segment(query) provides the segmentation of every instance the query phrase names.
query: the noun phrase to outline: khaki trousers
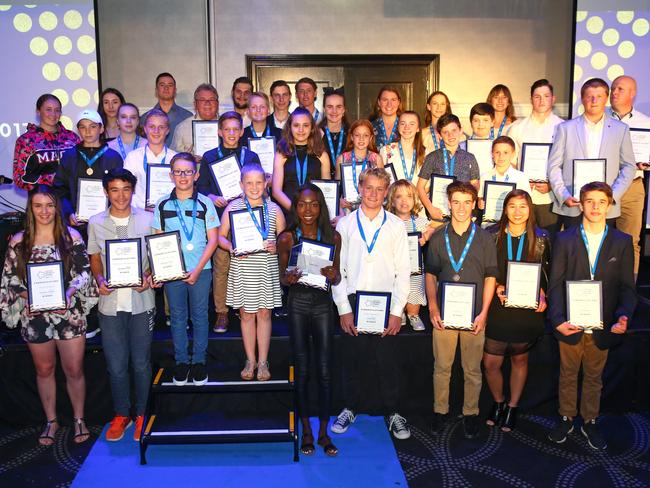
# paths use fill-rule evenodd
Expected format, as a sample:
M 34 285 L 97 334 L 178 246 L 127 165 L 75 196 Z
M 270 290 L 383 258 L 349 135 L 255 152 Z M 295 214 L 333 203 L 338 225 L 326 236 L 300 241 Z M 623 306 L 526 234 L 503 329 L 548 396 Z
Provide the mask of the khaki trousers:
M 635 278 L 638 273 L 640 258 L 640 238 L 642 223 L 642 219 L 645 197 L 645 191 L 643 183 L 643 178 L 635 178 L 632 183 L 621 199 L 620 209 L 621 213 L 616 222 L 616 228 L 632 236 L 634 253 L 634 270 Z
M 213 276 L 213 297 L 216 313 L 228 313 L 228 308 L 226 304 L 227 288 L 229 267 L 230 265 L 230 253 L 218 247 L 213 257 L 213 266 L 212 270 Z

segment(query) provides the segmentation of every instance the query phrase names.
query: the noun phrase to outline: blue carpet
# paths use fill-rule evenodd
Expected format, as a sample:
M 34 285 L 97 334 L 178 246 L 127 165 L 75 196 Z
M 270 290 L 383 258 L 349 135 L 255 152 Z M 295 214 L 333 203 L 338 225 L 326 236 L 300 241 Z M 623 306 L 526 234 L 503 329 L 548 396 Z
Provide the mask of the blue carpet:
M 106 442 L 103 433 L 96 442 L 72 484 L 76 488 L 101 487 L 131 487 L 201 486 L 238 487 L 247 486 L 282 487 L 295 486 L 326 487 L 372 486 L 381 487 L 408 487 L 388 431 L 382 417 L 358 416 L 354 425 L 343 435 L 331 435 L 340 452 L 337 458 L 327 458 L 319 445 L 313 456 L 301 456 L 298 463 L 293 462 L 292 443 L 264 444 L 186 445 L 151 445 L 147 452 L 148 465 L 140 466 L 138 444 L 132 440 L 132 426 L 120 442 Z M 316 421 L 311 427 L 317 432 Z

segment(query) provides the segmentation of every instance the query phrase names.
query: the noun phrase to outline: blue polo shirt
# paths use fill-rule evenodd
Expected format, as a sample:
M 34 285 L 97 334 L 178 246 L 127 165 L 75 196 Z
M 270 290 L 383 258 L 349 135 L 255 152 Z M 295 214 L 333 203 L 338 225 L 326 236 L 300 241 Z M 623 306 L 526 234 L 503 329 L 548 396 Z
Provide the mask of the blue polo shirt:
M 153 229 L 167 232 L 179 230 L 181 238 L 182 250 L 186 268 L 188 272 L 196 268 L 207 243 L 207 230 L 219 227 L 220 221 L 213 203 L 209 198 L 199 193 L 195 190 L 193 196 L 184 200 L 177 200 L 175 189 L 169 196 L 161 198 L 156 205 L 152 225 Z M 179 204 L 187 230 L 191 232 L 193 219 L 192 214 L 195 199 L 197 203 L 197 216 L 191 241 L 188 240 L 184 232 L 179 219 L 175 202 Z M 205 265 L 204 269 L 211 269 L 211 259 Z M 186 247 L 189 242 L 194 246 L 190 252 Z

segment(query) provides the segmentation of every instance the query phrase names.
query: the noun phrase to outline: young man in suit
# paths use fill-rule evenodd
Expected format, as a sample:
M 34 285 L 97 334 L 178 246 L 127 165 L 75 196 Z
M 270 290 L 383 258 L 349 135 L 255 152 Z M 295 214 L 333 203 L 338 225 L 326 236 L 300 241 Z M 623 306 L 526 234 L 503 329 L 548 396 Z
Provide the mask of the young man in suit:
M 560 361 L 559 396 L 559 412 L 562 418 L 549 435 L 550 440 L 557 443 L 563 443 L 574 428 L 574 418 L 577 414 L 578 373 L 582 365 L 583 373 L 580 412 L 584 422 L 581 431 L 592 448 L 600 450 L 606 448 L 606 442 L 596 427 L 596 419 L 599 413 L 602 384 L 602 373 L 607 360 L 608 348 L 620 341 L 620 335 L 626 332 L 628 321 L 632 316 L 637 302 L 633 274 L 633 253 L 631 237 L 608 225 L 606 219 L 613 202 L 613 190 L 607 183 L 593 182 L 582 186 L 580 193 L 580 206 L 582 213 L 580 224 L 558 234 L 555 240 L 548 292 L 549 318 L 559 341 Z M 568 322 L 566 296 L 566 281 L 595 280 L 602 282 L 602 306 L 603 330 L 586 330 Z

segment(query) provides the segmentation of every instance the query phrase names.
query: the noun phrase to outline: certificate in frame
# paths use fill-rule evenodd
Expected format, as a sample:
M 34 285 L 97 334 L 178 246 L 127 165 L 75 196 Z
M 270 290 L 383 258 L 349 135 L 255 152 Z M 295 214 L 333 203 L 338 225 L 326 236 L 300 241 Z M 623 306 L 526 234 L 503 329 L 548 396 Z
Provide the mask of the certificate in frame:
M 391 296 L 391 292 L 379 292 L 359 291 L 356 292 L 355 309 L 355 325 L 358 333 L 377 334 L 382 334 L 387 327 L 390 313 Z
M 76 214 L 77 221 L 82 222 L 88 222 L 89 218 L 107 209 L 108 207 L 108 200 L 105 195 L 101 179 L 85 178 L 79 178 L 77 187 Z
M 275 136 L 266 136 L 268 137 L 252 138 L 248 138 L 248 149 L 258 155 L 261 164 L 266 174 L 273 174 L 276 143 Z
M 328 279 L 320 273 L 319 265 L 314 269 L 310 269 L 313 264 L 308 261 L 311 259 L 317 262 L 327 261 L 327 264 L 321 263 L 325 265 L 331 265 L 334 258 L 335 246 L 310 239 L 302 239 L 300 243 L 292 247 L 289 263 L 292 267 L 299 267 L 303 273 L 297 283 L 329 292 L 331 284 Z M 306 255 L 306 258 L 301 260 L 299 255 Z M 307 266 L 301 266 L 301 261 L 305 262 Z
M 330 217 L 330 220 L 339 215 L 340 209 L 340 186 L 338 181 L 334 180 L 325 180 L 317 179 L 310 182 L 319 187 L 323 193 Z
M 343 196 L 348 202 L 353 203 L 360 201 L 360 196 L 354 184 L 352 169 L 352 163 L 343 163 L 340 168 L 341 172 L 341 187 Z M 357 181 L 359 177 L 361 165 L 357 164 Z
M 441 282 L 441 317 L 445 328 L 463 330 L 473 330 L 474 313 L 476 296 L 476 283 L 448 282 Z
M 66 292 L 65 288 L 63 262 L 59 261 L 54 261 L 38 263 L 27 263 L 26 267 L 27 281 L 28 303 L 29 310 L 33 313 L 60 310 L 65 310 L 67 307 Z M 46 302 L 39 305 L 40 300 Z
M 192 142 L 193 154 L 203 156 L 206 152 L 219 146 L 220 142 L 218 131 L 219 125 L 217 120 L 192 120 Z
M 585 281 L 566 281 L 567 320 L 570 324 L 581 328 L 585 330 L 602 330 L 604 326 L 603 321 L 602 286 L 602 281 L 583 280 Z
M 157 283 L 161 283 L 181 280 L 187 278 L 187 272 L 181 245 L 181 239 L 179 230 L 162 233 L 149 235 L 145 237 L 153 281 Z
M 232 245 L 235 255 L 242 255 L 262 252 L 266 252 L 263 246 L 263 238 L 253 221 L 247 208 L 237 210 L 231 210 L 229 213 L 229 219 Z M 253 207 L 252 211 L 263 230 L 265 230 L 265 225 L 262 207 Z
M 167 164 L 148 164 L 146 172 L 145 206 L 150 209 L 154 208 L 159 199 L 165 196 L 169 196 L 174 188 L 174 183 L 170 177 L 171 167 Z
M 438 174 L 432 174 L 430 180 L 429 198 L 433 206 L 441 210 L 443 217 L 450 217 L 449 200 L 446 192 L 447 186 L 457 180 L 455 176 L 442 175 Z
M 522 153 L 520 166 L 520 170 L 525 173 L 531 182 L 548 182 L 548 173 L 547 175 L 548 159 L 552 143 L 530 143 L 526 142 L 522 144 Z
M 421 275 L 423 268 L 423 256 L 422 249 L 419 243 L 419 239 L 422 237 L 422 233 L 417 231 L 407 233 L 408 244 L 409 248 L 409 252 L 411 267 L 411 275 Z
M 492 145 L 493 141 L 490 139 L 468 139 L 466 142 L 467 152 L 473 154 L 479 166 L 480 174 L 491 171 L 493 167 L 492 150 Z
M 485 206 L 483 217 L 483 222 L 497 222 L 500 220 L 503 210 L 503 204 L 508 193 L 516 188 L 516 183 L 486 180 L 484 183 L 484 191 L 483 195 Z
M 539 295 L 541 275 L 541 263 L 533 263 L 509 261 L 507 267 L 506 292 L 506 301 L 505 306 L 509 308 L 516 308 L 537 309 L 539 305 Z
M 131 238 L 129 239 L 114 239 L 105 241 L 106 257 L 106 279 L 108 288 L 120 288 L 141 287 L 143 283 L 142 261 L 141 238 Z M 113 268 L 114 260 L 121 260 L 120 267 L 126 271 L 128 275 L 127 279 L 116 277 Z M 131 274 L 135 269 L 136 275 Z
M 242 190 L 240 185 L 241 177 L 241 168 L 235 155 L 233 154 L 209 164 L 210 172 L 218 191 L 226 200 L 230 201 L 242 195 Z
M 636 163 L 646 164 L 650 163 L 650 128 L 636 128 L 630 127 L 630 135 Z
M 606 159 L 600 158 L 596 159 L 573 159 L 573 179 L 572 181 L 573 193 L 574 198 L 579 199 L 581 187 L 590 182 L 604 182 L 606 179 Z

